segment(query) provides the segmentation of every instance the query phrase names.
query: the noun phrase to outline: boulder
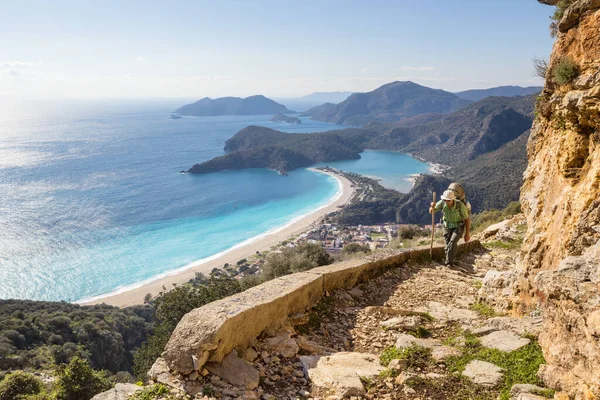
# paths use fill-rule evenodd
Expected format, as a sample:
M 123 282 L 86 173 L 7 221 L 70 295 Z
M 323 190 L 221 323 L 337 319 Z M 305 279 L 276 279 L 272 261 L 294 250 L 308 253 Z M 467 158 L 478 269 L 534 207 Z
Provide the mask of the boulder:
M 313 390 L 324 395 L 330 395 L 343 397 L 352 396 L 361 396 L 367 393 L 360 379 L 362 377 L 372 378 L 377 376 L 384 368 L 380 365 L 378 357 L 372 354 L 349 352 L 341 352 L 326 356 L 300 356 L 300 360 L 303 366 L 306 375 L 312 383 Z
M 399 317 L 393 318 L 380 322 L 380 326 L 385 329 L 398 330 L 408 330 L 415 331 L 421 324 L 420 318 L 416 316 L 407 316 L 403 317 Z
M 265 339 L 262 345 L 262 349 L 272 354 L 280 355 L 286 358 L 291 358 L 295 356 L 299 351 L 299 347 L 296 341 L 291 337 L 294 332 L 290 327 L 284 327 L 278 331 L 275 337 Z
M 206 368 L 212 373 L 224 379 L 233 385 L 243 389 L 252 390 L 258 386 L 259 382 L 259 371 L 251 364 L 237 357 L 237 352 L 234 350 L 225 357 L 221 363 L 212 362 L 206 363 Z
M 501 368 L 493 364 L 478 360 L 472 360 L 465 368 L 463 375 L 471 379 L 474 383 L 486 386 L 494 386 L 498 384 L 502 378 L 503 373 Z
M 509 331 L 502 330 L 493 332 L 481 338 L 481 343 L 484 347 L 497 349 L 506 352 L 511 352 L 516 350 L 529 344 L 530 340 L 526 338 L 523 338 Z
M 132 395 L 138 391 L 142 390 L 144 388 L 137 385 L 126 383 L 116 383 L 115 387 L 105 392 L 100 393 L 94 396 L 91 400 L 126 400 Z
M 299 337 L 295 340 L 297 344 L 300 349 L 309 353 L 312 354 L 320 355 L 325 354 L 325 349 L 315 342 L 307 339 L 304 337 Z

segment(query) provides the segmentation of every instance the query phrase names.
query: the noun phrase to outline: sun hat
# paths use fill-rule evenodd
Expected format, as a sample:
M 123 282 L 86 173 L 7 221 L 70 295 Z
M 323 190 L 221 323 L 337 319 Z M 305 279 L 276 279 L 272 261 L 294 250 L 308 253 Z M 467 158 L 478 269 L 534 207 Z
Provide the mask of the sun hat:
M 441 197 L 442 200 L 455 200 L 456 198 L 455 193 L 451 190 L 445 190 Z

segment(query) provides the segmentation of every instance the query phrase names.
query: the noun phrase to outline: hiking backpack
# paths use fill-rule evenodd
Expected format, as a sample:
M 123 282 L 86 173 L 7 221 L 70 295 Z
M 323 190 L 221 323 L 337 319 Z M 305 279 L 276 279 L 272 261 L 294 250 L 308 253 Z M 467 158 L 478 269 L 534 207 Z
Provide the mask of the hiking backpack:
M 457 199 L 467 206 L 468 212 L 470 216 L 471 213 L 471 205 L 467 200 L 465 191 L 461 184 L 457 182 L 454 182 L 449 185 L 448 190 L 449 190 L 453 191 Z

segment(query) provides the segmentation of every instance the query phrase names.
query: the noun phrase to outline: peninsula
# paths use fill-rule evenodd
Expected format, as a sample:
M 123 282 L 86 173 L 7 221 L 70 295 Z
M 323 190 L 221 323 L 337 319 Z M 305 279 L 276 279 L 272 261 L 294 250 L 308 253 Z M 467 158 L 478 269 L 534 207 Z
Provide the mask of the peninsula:
M 271 121 L 283 122 L 296 124 L 300 124 L 302 123 L 300 119 L 295 117 L 292 117 L 279 113 L 277 114 L 276 114 L 272 117 Z

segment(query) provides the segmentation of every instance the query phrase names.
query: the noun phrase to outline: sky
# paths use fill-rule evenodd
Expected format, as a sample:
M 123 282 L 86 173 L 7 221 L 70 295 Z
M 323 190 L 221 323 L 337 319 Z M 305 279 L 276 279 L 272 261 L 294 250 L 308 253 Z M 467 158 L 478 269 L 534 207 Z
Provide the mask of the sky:
M 241 0 L 185 1 L 89 0 L 67 1 L 0 0 L 0 98 L 197 98 L 262 94 L 272 97 L 296 97 L 319 91 L 367 92 L 395 80 L 410 80 L 426 86 L 452 91 L 508 85 L 542 85 L 541 80 L 533 76 L 532 58 L 549 58 L 553 41 L 548 32 L 552 7 L 541 5 L 535 0 L 330 0 L 295 0 L 259 1 Z

